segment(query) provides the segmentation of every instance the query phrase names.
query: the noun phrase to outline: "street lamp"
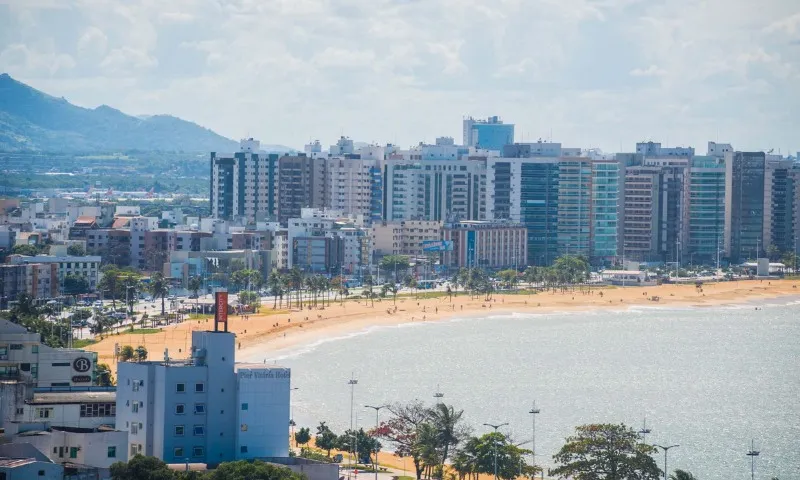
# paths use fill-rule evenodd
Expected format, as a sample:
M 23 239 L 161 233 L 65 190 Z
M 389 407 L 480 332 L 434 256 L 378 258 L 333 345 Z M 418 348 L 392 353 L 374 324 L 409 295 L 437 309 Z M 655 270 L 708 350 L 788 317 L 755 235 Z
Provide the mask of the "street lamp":
M 756 451 L 754 447 L 754 440 L 751 440 L 751 448 L 746 454 L 747 457 L 748 455 L 751 459 L 751 480 L 753 480 L 754 476 L 755 458 L 760 455 L 760 451 Z
M 498 478 L 497 471 L 497 444 L 495 438 L 494 447 L 494 474 L 495 480 Z M 494 429 L 495 433 L 497 433 L 497 431 L 500 427 L 509 425 L 508 423 L 504 423 L 497 425 L 487 423 L 483 423 L 484 426 L 488 426 Z
M 533 402 L 532 408 L 529 412 L 532 416 L 532 445 L 531 449 L 532 455 L 532 463 L 534 466 L 536 462 L 535 445 L 535 421 L 536 415 L 540 413 L 540 409 L 537 409 L 535 399 Z
M 387 408 L 387 405 L 373 406 L 369 405 L 365 405 L 365 408 L 369 408 L 374 409 L 376 414 L 375 435 L 377 438 L 377 432 L 379 425 L 379 411 L 384 408 Z M 375 476 L 375 480 L 377 480 L 378 476 L 377 464 L 378 462 L 378 452 L 376 447 L 375 456 L 375 460 L 373 463 L 373 467 Z
M 434 394 L 434 398 L 436 398 L 438 402 L 441 402 L 441 398 L 445 397 L 444 396 L 444 395 L 440 390 L 438 383 L 437 386 L 436 391 Z
M 356 457 L 356 466 L 357 464 L 357 455 L 354 426 L 353 422 L 354 416 L 354 387 L 358 384 L 358 380 L 354 378 L 353 374 L 351 374 L 351 378 L 348 382 L 351 388 L 351 394 L 350 417 L 350 426 L 351 434 L 354 435 L 351 441 L 351 448 L 354 453 Z M 352 467 L 351 470 L 352 473 Z
M 679 445 L 672 445 L 668 446 L 654 445 L 656 447 L 660 448 L 665 451 L 664 452 L 665 462 L 664 475 L 664 479 L 667 480 L 668 471 L 667 466 L 667 456 L 669 449 L 679 447 Z

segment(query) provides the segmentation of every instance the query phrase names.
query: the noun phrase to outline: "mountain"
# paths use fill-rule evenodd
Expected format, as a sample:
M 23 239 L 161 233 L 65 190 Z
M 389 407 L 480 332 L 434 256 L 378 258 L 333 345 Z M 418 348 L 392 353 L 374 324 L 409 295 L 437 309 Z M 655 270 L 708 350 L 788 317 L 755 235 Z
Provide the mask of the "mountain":
M 238 143 L 199 125 L 169 115 L 131 116 L 105 105 L 92 109 L 83 108 L 72 104 L 63 98 L 53 97 L 16 80 L 3 73 L 0 77 L 0 151 L 94 152 L 106 152 L 130 150 L 154 151 L 231 152 L 238 149 Z M 264 150 L 291 151 L 291 148 L 278 145 L 264 145 Z

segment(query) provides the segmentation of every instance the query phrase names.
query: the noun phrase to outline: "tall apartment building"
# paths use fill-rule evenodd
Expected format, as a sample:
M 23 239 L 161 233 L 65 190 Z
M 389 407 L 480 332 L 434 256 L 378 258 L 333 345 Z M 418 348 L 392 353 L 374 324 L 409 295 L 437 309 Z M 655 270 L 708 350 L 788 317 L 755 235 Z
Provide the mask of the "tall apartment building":
M 210 153 L 210 203 L 212 217 L 231 220 L 240 218 L 249 223 L 274 217 L 276 213 L 278 155 L 259 151 L 260 143 L 250 138 L 241 141 L 240 151 L 230 154 Z
M 46 264 L 36 263 L 0 264 L 0 309 L 8 308 L 9 302 L 16 301 L 20 294 L 26 293 L 37 299 L 46 299 L 58 297 L 61 290 L 59 286 L 57 265 L 50 263 Z
M 797 191 L 800 187 L 797 173 L 798 165 L 790 159 L 776 158 L 767 158 L 765 169 L 764 225 L 763 234 L 766 249 L 773 248 L 780 252 L 795 251 L 795 244 L 798 233 L 796 225 L 796 212 L 800 207 L 800 203 L 797 202 Z
M 622 184 L 624 172 L 618 160 L 597 159 L 592 161 L 591 201 L 592 209 L 590 230 L 591 234 L 591 254 L 592 262 L 598 264 L 605 264 L 615 261 L 618 255 L 618 245 L 621 234 L 620 210 L 622 202 L 623 185 Z
M 592 249 L 591 240 L 592 198 L 592 161 L 587 158 L 563 158 L 559 159 L 558 214 L 558 242 L 560 254 L 580 255 L 590 258 Z
M 716 264 L 718 257 L 722 256 L 722 249 L 725 230 L 725 159 L 731 156 L 726 151 L 722 156 L 697 156 L 691 159 L 688 172 L 684 180 L 684 202 L 687 208 L 684 217 L 682 248 L 683 257 L 691 263 Z
M 659 245 L 661 223 L 659 219 L 661 208 L 661 180 L 660 169 L 653 167 L 646 167 L 639 165 L 630 165 L 625 168 L 623 202 L 622 239 L 620 247 L 622 258 L 641 261 L 655 261 L 660 260 Z
M 508 220 L 522 225 L 526 228 L 527 242 L 527 264 L 532 265 L 548 265 L 559 256 L 558 232 L 559 218 L 559 159 L 551 157 L 509 158 L 502 157 L 487 159 L 488 180 L 486 197 L 488 217 L 494 220 Z
M 380 160 L 366 160 L 358 158 L 331 157 L 326 159 L 327 181 L 326 193 L 327 197 L 326 205 L 332 209 L 341 211 L 346 215 L 359 215 L 368 220 L 373 219 L 376 208 L 380 205 L 382 198 L 382 192 L 380 188 L 380 181 L 376 186 L 376 180 L 380 180 Z
M 726 164 L 725 215 L 725 228 L 724 245 L 726 256 L 734 262 L 739 262 L 761 256 L 766 248 L 764 241 L 764 218 L 766 163 L 765 152 L 735 152 Z
M 387 160 L 385 167 L 384 182 L 384 219 L 389 222 L 412 220 L 444 221 L 449 220 L 480 220 L 486 218 L 485 198 L 486 194 L 486 160 L 455 160 L 415 161 L 401 160 Z
M 216 331 L 192 331 L 191 358 L 180 360 L 169 359 L 143 362 L 119 362 L 116 404 L 117 428 L 128 432 L 129 453 L 156 457 L 168 463 L 205 463 L 213 466 L 222 462 L 263 457 L 288 457 L 288 440 L 290 376 L 289 369 L 271 365 L 235 363 L 235 334 Z
M 514 124 L 504 124 L 497 116 L 491 116 L 485 120 L 468 117 L 463 119 L 463 145 L 466 147 L 473 147 L 490 150 L 502 151 L 504 146 L 510 144 L 514 144 Z
M 287 155 L 280 158 L 278 162 L 278 194 L 277 211 L 278 221 L 285 226 L 290 218 L 300 218 L 302 208 L 322 208 L 326 206 L 327 194 L 326 159 L 309 157 L 304 154 Z

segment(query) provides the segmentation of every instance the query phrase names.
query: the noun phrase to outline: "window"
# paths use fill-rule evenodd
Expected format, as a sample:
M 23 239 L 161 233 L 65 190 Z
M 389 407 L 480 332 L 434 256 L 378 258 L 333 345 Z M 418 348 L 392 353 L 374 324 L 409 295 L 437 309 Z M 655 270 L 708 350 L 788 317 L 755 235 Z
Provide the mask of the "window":
M 248 453 L 248 447 L 246 446 L 241 446 L 240 449 L 240 453 Z
M 34 354 L 38 354 L 39 350 L 39 345 L 32 345 L 31 350 L 32 353 Z
M 133 423 L 132 425 L 131 423 L 130 432 L 133 436 L 134 435 L 138 434 L 139 430 L 138 423 Z
M 247 404 L 249 403 L 242 403 L 241 406 L 241 410 L 245 411 L 248 410 L 249 405 Z
M 183 447 L 178 447 L 174 448 L 173 454 L 175 458 L 183 458 L 184 456 L 184 451 Z
M 185 427 L 182 425 L 176 425 L 174 428 L 174 435 L 177 436 L 183 436 L 184 434 Z
M 242 432 L 246 432 L 248 429 L 248 428 L 247 424 L 241 424 L 241 426 L 240 428 Z
M 201 403 L 198 403 L 194 405 L 194 413 L 197 414 L 205 414 L 205 404 Z
M 67 362 L 55 362 L 51 364 L 54 367 L 69 367 L 71 363 Z
M 88 403 L 80 405 L 80 417 L 110 417 L 116 415 L 116 403 Z M 137 412 L 136 407 L 132 408 L 133 413 Z
M 176 386 L 176 392 L 179 393 L 184 393 L 185 391 L 185 383 L 177 383 Z
M 131 407 L 132 414 L 133 413 L 138 413 L 139 409 L 139 405 L 138 403 L 134 403 Z
M 202 425 L 195 425 L 193 428 L 193 435 L 196 436 L 203 436 L 204 434 L 204 426 Z
M 69 454 L 69 458 L 74 459 L 78 458 L 77 457 L 78 449 L 77 447 L 70 447 Z
M 204 391 L 204 384 L 202 383 L 196 383 L 195 388 L 195 392 L 198 393 L 203 393 Z
M 177 404 L 175 407 L 175 414 L 181 415 L 185 413 L 185 405 L 183 404 Z
M 51 418 L 53 410 L 52 408 L 36 408 L 36 417 L 41 418 Z
M 24 413 L 24 408 L 17 408 L 16 410 L 16 414 L 19 415 L 25 414 Z
M 11 344 L 10 346 L 10 350 L 21 350 L 23 349 L 23 345 L 21 344 Z
M 116 458 L 116 446 L 108 446 L 107 451 L 107 457 L 110 458 Z
M 70 387 L 69 382 L 55 382 L 51 383 L 52 388 L 53 387 Z
M 202 457 L 204 454 L 204 448 L 200 446 L 194 446 L 192 452 L 193 457 Z

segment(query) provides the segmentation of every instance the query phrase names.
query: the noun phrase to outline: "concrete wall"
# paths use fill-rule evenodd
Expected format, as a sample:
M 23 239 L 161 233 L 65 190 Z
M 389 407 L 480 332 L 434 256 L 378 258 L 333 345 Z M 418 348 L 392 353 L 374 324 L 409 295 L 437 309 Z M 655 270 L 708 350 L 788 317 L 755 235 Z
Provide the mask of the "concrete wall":
M 287 430 L 289 425 L 290 407 L 290 372 L 289 368 L 251 366 L 246 368 L 239 367 L 237 371 L 238 387 L 237 423 L 238 428 L 236 445 L 237 459 L 248 459 L 260 457 L 288 457 L 288 441 Z

